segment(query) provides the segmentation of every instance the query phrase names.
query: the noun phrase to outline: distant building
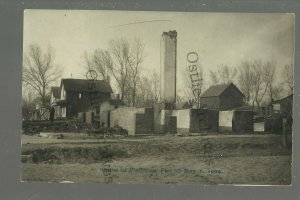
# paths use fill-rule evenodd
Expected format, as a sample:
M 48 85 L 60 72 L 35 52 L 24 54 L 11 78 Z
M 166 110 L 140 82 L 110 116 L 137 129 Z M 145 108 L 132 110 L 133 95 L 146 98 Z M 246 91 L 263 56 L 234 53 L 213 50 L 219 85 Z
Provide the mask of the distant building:
M 273 101 L 270 105 L 271 114 L 266 118 L 265 123 L 265 131 L 270 132 L 275 132 L 282 133 L 283 129 L 283 121 L 284 117 L 287 120 L 285 124 L 285 130 L 287 133 L 291 133 L 292 131 L 293 119 L 292 115 L 293 111 L 293 94 L 292 94 L 281 99 Z
M 92 80 L 78 79 L 62 79 L 60 87 L 60 99 L 54 103 L 61 108 L 61 117 L 72 117 L 77 116 L 79 112 L 85 112 L 95 105 L 99 104 L 99 103 L 109 99 L 112 92 L 111 86 L 106 82 L 102 80 L 96 80 L 90 81 Z
M 272 109 L 272 113 L 280 113 L 283 117 L 287 118 L 292 117 L 293 105 L 293 94 L 290 95 L 285 97 L 281 99 L 273 101 L 271 104 Z
M 244 95 L 232 82 L 228 84 L 214 85 L 207 89 L 200 97 L 200 107 L 203 108 L 221 110 L 231 110 L 235 108 L 241 107 L 243 104 Z

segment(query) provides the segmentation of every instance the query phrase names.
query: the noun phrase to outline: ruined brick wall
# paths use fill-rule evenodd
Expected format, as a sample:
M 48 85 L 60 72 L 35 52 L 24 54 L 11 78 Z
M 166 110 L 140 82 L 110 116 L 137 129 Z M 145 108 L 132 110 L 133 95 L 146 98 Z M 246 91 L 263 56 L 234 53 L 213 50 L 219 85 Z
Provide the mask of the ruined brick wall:
M 110 126 L 110 122 L 109 120 L 110 116 L 109 116 L 110 114 L 111 106 L 109 101 L 104 101 L 106 102 L 101 103 L 100 108 L 100 127 L 108 127 Z
M 136 127 L 135 133 L 138 134 L 153 134 L 154 130 L 154 109 L 152 108 L 142 108 L 142 110 L 137 110 L 136 113 L 136 123 L 135 127 Z
M 110 111 L 110 127 L 113 127 L 117 125 L 127 130 L 129 135 L 142 134 L 152 134 L 154 131 L 154 109 L 152 108 L 144 108 L 124 107 L 120 107 L 120 108 Z
M 165 125 L 166 115 L 170 115 L 170 111 L 165 109 L 168 107 L 165 103 L 159 103 L 154 105 L 154 132 L 157 133 L 163 133 L 165 129 Z
M 165 133 L 167 128 L 166 126 L 167 126 L 166 122 L 168 121 L 168 117 L 171 116 L 172 116 L 172 110 L 162 110 L 161 112 L 160 123 L 163 133 Z
M 197 133 L 210 131 L 208 132 L 217 132 L 219 128 L 219 113 L 217 110 L 203 109 L 199 109 L 193 109 L 171 110 L 160 110 L 160 113 L 155 116 L 159 116 L 159 120 L 155 118 L 156 126 L 158 127 L 160 126 L 163 132 L 167 132 L 172 129 L 169 126 L 169 122 L 172 124 L 176 124 L 177 130 L 178 133 L 186 133 L 190 132 Z M 176 119 L 176 123 L 175 122 Z
M 232 123 L 232 130 L 235 132 L 253 132 L 254 128 L 253 117 L 254 119 L 254 112 L 250 111 L 234 111 Z
M 115 110 L 112 110 L 110 113 L 110 126 L 113 127 L 117 125 L 118 126 L 122 127 L 122 128 L 127 130 L 129 135 L 135 135 L 135 118 L 136 120 L 135 113 L 135 108 L 131 107 L 123 107 Z
M 189 132 L 190 126 L 190 109 L 183 109 L 181 110 L 172 110 L 171 116 L 172 116 L 176 117 L 177 121 L 176 125 L 177 127 L 178 132 L 184 133 Z
M 232 131 L 232 127 L 233 113 L 235 111 L 219 111 L 219 131 Z
M 165 132 L 167 133 L 176 134 L 178 132 L 177 125 L 177 117 L 175 116 L 168 116 L 166 117 L 165 126 Z
M 168 122 L 172 121 L 171 124 L 176 118 L 176 125 L 178 133 L 186 133 L 190 132 L 197 133 L 209 131 L 214 132 L 218 131 L 219 127 L 219 114 L 217 110 L 203 109 L 193 109 L 171 110 L 161 110 L 156 108 L 155 112 L 159 112 L 154 114 L 155 118 L 155 127 L 158 128 L 162 132 L 167 132 L 170 128 L 168 126 Z M 157 131 L 157 129 L 154 130 Z
M 209 128 L 208 131 L 215 132 L 219 131 L 219 111 L 217 110 L 212 110 L 208 109 L 207 111 L 206 109 L 208 120 L 208 124 Z
M 163 132 L 163 129 L 161 123 L 161 116 L 162 106 L 159 104 L 155 104 L 154 107 L 154 131 L 155 133 L 159 133 Z
M 210 132 L 217 132 L 219 128 L 219 113 L 217 110 L 203 109 L 191 109 L 190 112 L 190 132 L 197 133 L 209 131 Z

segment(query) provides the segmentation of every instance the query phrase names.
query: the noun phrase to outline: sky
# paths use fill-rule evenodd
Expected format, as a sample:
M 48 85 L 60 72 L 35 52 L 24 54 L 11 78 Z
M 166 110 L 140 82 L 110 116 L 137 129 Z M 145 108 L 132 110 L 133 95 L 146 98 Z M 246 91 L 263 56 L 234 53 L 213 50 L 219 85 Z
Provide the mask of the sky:
M 294 15 L 286 13 L 223 13 L 201 12 L 168 12 L 136 11 L 105 11 L 75 10 L 24 10 L 24 29 L 23 52 L 26 53 L 29 45 L 33 43 L 38 44 L 45 50 L 49 44 L 55 49 L 55 62 L 64 68 L 63 78 L 77 78 L 82 78 L 86 71 L 83 65 L 83 58 L 85 51 L 90 53 L 98 48 L 107 50 L 109 39 L 126 38 L 131 41 L 138 36 L 145 45 L 145 58 L 143 63 L 144 75 L 154 70 L 159 72 L 160 64 L 160 40 L 162 32 L 172 30 L 177 30 L 177 86 L 180 90 L 184 80 L 182 73 L 186 70 L 188 63 L 186 59 L 187 53 L 193 51 L 199 54 L 199 64 L 204 68 L 204 79 L 208 79 L 208 70 L 216 70 L 220 64 L 237 67 L 244 61 L 252 61 L 258 59 L 265 61 L 274 61 L 277 67 L 281 68 L 286 64 L 293 63 L 294 49 Z

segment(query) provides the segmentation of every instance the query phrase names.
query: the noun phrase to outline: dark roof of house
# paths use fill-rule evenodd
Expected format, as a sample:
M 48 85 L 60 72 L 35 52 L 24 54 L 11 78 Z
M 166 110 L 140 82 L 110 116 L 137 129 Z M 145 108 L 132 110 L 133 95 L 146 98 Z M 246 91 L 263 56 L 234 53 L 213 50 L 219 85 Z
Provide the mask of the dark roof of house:
M 54 97 L 56 98 L 60 98 L 60 87 L 51 87 L 51 92 L 52 92 Z
M 95 92 L 112 93 L 112 89 L 110 85 L 106 81 L 102 80 L 95 80 L 77 79 L 62 79 L 61 82 L 61 88 L 63 84 L 66 91 L 89 92 Z
M 286 100 L 291 99 L 292 101 L 293 97 L 293 94 L 289 95 L 281 99 L 276 100 L 271 103 L 272 104 L 280 103 Z
M 232 83 L 227 83 L 229 84 L 224 84 L 216 85 L 212 86 L 205 91 L 201 96 L 202 97 L 216 97 L 221 95 L 229 86 L 233 86 L 237 90 L 244 96 L 244 94 Z

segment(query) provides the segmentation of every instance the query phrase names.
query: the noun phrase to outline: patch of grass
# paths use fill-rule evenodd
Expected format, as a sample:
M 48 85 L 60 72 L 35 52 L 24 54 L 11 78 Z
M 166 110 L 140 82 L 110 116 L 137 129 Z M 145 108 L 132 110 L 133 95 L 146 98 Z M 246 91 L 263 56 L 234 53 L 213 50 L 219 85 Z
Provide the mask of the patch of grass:
M 38 163 L 42 162 L 59 164 L 65 162 L 77 162 L 81 163 L 88 162 L 93 162 L 107 160 L 111 160 L 114 158 L 125 157 L 127 156 L 127 152 L 121 149 L 116 147 L 112 147 L 111 145 L 103 145 L 105 146 L 91 147 L 78 147 L 66 148 L 52 147 L 41 149 L 34 149 L 23 152 L 23 155 L 32 155 L 32 163 Z

